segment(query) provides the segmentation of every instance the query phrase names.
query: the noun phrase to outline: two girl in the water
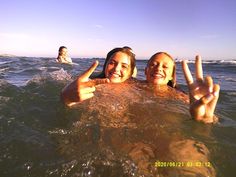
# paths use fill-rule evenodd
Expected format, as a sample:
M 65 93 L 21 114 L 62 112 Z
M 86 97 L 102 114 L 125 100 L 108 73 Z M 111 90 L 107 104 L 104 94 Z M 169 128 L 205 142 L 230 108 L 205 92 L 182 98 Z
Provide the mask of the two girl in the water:
M 81 102 L 94 96 L 94 93 L 96 89 L 96 85 L 110 83 L 121 83 L 127 81 L 131 79 L 136 67 L 135 60 L 135 56 L 133 51 L 125 47 L 123 48 L 116 48 L 112 50 L 108 53 L 104 64 L 102 73 L 96 77 L 92 76 L 94 71 L 98 65 L 98 61 L 95 61 L 90 68 L 62 90 L 61 97 L 64 103 L 68 106 Z M 196 80 L 194 81 L 191 73 L 188 67 L 187 61 L 182 61 L 182 66 L 186 81 L 189 90 L 190 108 L 190 114 L 195 120 L 200 121 L 206 123 L 211 123 L 215 121 L 214 111 L 216 106 L 219 95 L 220 86 L 217 84 L 213 84 L 213 80 L 210 75 L 204 78 L 203 77 L 202 65 L 200 56 L 196 56 L 195 65 Z M 172 57 L 168 54 L 164 52 L 160 52 L 153 55 L 149 60 L 145 69 L 146 82 L 150 84 L 165 87 L 169 86 L 175 88 L 176 86 L 176 68 L 175 63 Z

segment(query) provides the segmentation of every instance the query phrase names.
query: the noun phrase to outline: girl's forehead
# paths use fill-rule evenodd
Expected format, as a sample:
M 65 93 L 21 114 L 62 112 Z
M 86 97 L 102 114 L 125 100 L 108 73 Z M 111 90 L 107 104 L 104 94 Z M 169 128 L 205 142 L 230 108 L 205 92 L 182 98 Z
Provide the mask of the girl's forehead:
M 130 58 L 128 55 L 122 52 L 117 52 L 111 56 L 110 61 L 115 61 L 121 63 L 130 64 L 131 63 Z
M 167 64 L 174 64 L 174 61 L 172 60 L 173 59 L 168 56 L 163 54 L 159 54 L 161 55 L 158 55 L 151 59 L 152 60 L 148 63 L 161 62 Z

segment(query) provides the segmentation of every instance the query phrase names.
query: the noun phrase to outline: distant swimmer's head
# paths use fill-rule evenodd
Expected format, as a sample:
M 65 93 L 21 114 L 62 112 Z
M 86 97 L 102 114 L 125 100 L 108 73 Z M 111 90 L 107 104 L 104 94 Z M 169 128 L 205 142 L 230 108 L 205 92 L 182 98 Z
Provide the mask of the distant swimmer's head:
M 175 63 L 173 59 L 168 53 L 163 52 L 159 52 L 155 54 L 149 59 L 149 60 L 145 69 L 145 73 L 147 82 L 150 83 L 157 85 L 168 85 L 172 87 L 175 87 L 176 85 L 176 71 Z
M 128 49 L 124 48 L 116 48 L 112 50 L 107 54 L 106 60 L 104 64 L 103 71 L 104 77 L 109 78 L 112 83 L 119 83 L 123 82 L 132 77 L 133 72 L 136 64 L 135 61 L 135 57 L 133 53 Z
M 63 46 L 62 46 L 60 47 L 58 53 L 59 51 L 59 56 L 65 57 L 66 59 L 68 51 L 67 47 Z

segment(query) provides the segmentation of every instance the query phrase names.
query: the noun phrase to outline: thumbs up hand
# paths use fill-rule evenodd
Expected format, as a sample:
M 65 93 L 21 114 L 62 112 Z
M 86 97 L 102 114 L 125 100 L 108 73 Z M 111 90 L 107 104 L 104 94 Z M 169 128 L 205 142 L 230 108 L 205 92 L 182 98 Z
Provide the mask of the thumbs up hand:
M 63 89 L 61 93 L 61 98 L 64 103 L 68 106 L 71 106 L 77 103 L 93 97 L 96 89 L 96 85 L 108 83 L 110 82 L 109 79 L 106 78 L 102 79 L 95 79 L 89 80 L 89 78 L 96 68 L 100 62 L 96 61 L 90 66 L 91 67 L 87 70 L 75 80 Z

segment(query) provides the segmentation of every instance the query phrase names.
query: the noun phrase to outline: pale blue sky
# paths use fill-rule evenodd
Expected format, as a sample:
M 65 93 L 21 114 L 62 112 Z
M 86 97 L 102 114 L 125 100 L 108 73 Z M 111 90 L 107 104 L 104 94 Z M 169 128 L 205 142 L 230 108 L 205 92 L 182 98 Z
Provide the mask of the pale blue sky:
M 126 45 L 131 47 L 134 51 L 139 59 L 148 58 L 157 51 L 165 51 L 169 53 L 174 57 L 192 59 L 196 54 L 200 54 L 206 59 L 236 59 L 236 0 L 116 0 L 36 0 L 0 0 L 0 54 L 7 53 L 18 55 L 31 56 L 56 57 L 59 46 L 63 45 L 67 46 L 71 57 L 105 57 L 106 53 L 113 48 Z

